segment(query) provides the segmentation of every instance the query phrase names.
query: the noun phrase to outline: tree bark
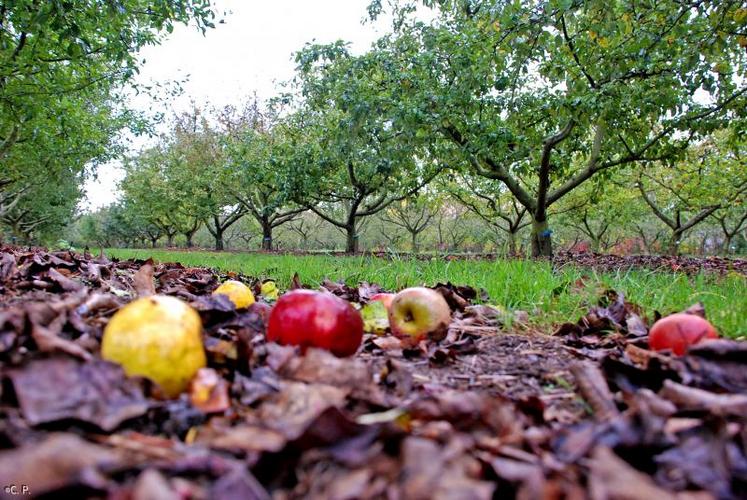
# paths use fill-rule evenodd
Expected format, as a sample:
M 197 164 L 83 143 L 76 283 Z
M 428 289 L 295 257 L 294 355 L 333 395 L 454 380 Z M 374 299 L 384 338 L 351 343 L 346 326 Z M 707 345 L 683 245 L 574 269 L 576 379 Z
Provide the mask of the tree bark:
M 511 258 L 517 256 L 516 245 L 516 232 L 509 230 L 507 239 L 508 249 L 508 254 Z
M 353 224 L 346 226 L 346 253 L 351 253 L 353 254 L 358 252 L 358 236 L 356 232 L 356 227 L 354 222 Z
M 213 235 L 214 236 L 215 244 L 215 250 L 218 251 L 222 251 L 224 250 L 224 246 L 223 231 L 222 229 L 216 228 L 216 229 Z
M 262 231 L 263 237 L 261 245 L 261 249 L 265 251 L 273 251 L 273 235 L 272 237 L 273 227 L 269 222 L 267 223 L 262 222 Z
M 531 245 L 532 257 L 552 257 L 553 253 L 552 244 L 552 233 L 550 229 L 546 218 L 539 220 L 533 217 L 532 224 Z
M 194 234 L 196 233 L 196 229 L 195 231 L 188 231 L 182 234 L 185 236 L 186 242 L 186 248 L 190 249 L 194 247 L 193 240 Z
M 673 232 L 669 242 L 667 251 L 669 255 L 673 256 L 677 256 L 679 253 L 679 247 L 681 242 L 682 232 L 675 230 Z

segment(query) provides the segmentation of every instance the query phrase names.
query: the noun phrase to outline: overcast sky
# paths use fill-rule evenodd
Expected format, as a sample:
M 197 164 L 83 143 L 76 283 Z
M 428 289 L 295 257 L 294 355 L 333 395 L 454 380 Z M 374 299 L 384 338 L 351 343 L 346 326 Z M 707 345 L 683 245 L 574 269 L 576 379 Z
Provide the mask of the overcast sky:
M 369 0 L 213 0 L 218 13 L 226 12 L 224 24 L 218 24 L 204 35 L 193 27 L 177 27 L 165 42 L 159 46 L 145 48 L 140 54 L 146 61 L 138 78 L 139 82 L 182 80 L 187 77 L 183 94 L 164 109 L 167 113 L 187 109 L 190 101 L 218 106 L 239 102 L 256 91 L 261 100 L 275 96 L 275 83 L 289 79 L 293 73 L 292 53 L 300 49 L 307 42 L 314 41 L 323 43 L 343 39 L 351 42 L 353 50 L 358 53 L 365 51 L 382 32 L 384 21 L 374 25 L 362 23 Z M 122 174 L 115 163 L 100 167 L 97 179 L 87 183 L 87 208 L 96 208 L 110 203 L 116 196 L 116 185 Z M 141 98 L 132 100 L 133 107 L 152 111 L 153 103 Z

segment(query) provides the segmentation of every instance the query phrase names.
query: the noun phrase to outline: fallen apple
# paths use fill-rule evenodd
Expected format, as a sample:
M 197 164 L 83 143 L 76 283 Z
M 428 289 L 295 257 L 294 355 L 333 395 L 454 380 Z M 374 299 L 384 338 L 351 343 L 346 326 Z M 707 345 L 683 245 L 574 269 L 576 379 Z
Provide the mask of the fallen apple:
M 196 372 L 207 364 L 201 336 L 202 324 L 199 314 L 191 307 L 180 299 L 168 296 L 157 295 L 138 299 L 121 308 L 110 320 L 104 330 L 101 347 L 102 358 L 120 364 L 128 375 L 138 375 L 148 377 L 159 385 L 167 397 L 175 397 L 185 390 Z
M 655 351 L 670 350 L 676 355 L 684 355 L 688 347 L 705 339 L 718 338 L 718 334 L 714 327 L 705 319 L 697 315 L 682 313 L 677 313 L 662 318 L 653 325 L 649 333 L 649 346 Z
M 241 282 L 233 280 L 227 280 L 218 287 L 213 293 L 213 295 L 226 295 L 234 304 L 237 309 L 247 308 L 255 302 L 255 297 L 251 290 L 248 286 Z
M 391 304 L 396 294 L 390 293 L 381 293 L 376 293 L 369 299 L 369 303 L 375 301 L 381 301 L 387 310 L 387 311 L 391 309 Z
M 351 356 L 356 352 L 362 341 L 363 329 L 363 321 L 360 313 L 348 302 L 332 294 L 307 290 L 295 290 L 281 296 L 270 313 L 267 331 L 267 339 L 280 344 L 300 346 L 304 350 L 309 347 L 326 349 L 339 357 Z
M 394 296 L 389 312 L 389 323 L 393 334 L 407 343 L 413 345 L 426 338 L 438 341 L 445 337 L 451 320 L 451 311 L 446 301 L 442 295 L 431 289 L 423 287 L 413 287 L 401 291 Z

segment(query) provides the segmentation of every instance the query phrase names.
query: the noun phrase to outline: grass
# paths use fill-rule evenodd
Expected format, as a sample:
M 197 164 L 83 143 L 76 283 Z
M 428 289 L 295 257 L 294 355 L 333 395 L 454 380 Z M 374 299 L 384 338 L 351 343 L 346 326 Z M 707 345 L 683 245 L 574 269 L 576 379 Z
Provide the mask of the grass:
M 446 261 L 436 258 L 427 261 L 387 259 L 368 256 L 284 255 L 249 253 L 226 253 L 191 251 L 110 249 L 106 251 L 107 255 L 124 259 L 152 257 L 159 262 L 179 262 L 187 266 L 198 266 L 243 273 L 257 278 L 274 278 L 282 288 L 288 285 L 294 273 L 298 273 L 303 283 L 316 286 L 325 278 L 344 281 L 349 284 L 365 281 L 377 283 L 389 290 L 397 290 L 409 286 L 450 281 L 455 284 L 483 288 L 489 293 L 490 303 L 528 312 L 534 324 L 549 332 L 560 323 L 577 320 L 606 288 L 624 292 L 627 299 L 642 306 L 649 316 L 655 309 L 665 314 L 683 309 L 697 302 L 703 302 L 709 318 L 723 335 L 731 337 L 747 337 L 747 278 L 739 275 L 719 276 L 702 274 L 694 276 L 641 270 L 629 270 L 607 273 L 572 267 L 554 272 L 548 263 L 523 260 L 499 261 Z

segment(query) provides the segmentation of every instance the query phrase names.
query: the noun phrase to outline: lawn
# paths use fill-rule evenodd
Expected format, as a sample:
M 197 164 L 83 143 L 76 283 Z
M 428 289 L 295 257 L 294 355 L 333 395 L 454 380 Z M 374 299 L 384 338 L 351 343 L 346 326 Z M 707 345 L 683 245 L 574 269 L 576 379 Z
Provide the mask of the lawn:
M 179 262 L 187 266 L 200 266 L 241 273 L 258 278 L 274 278 L 281 288 L 288 285 L 294 273 L 298 273 L 303 283 L 314 286 L 326 278 L 353 284 L 363 281 L 377 283 L 389 290 L 397 290 L 408 286 L 450 281 L 455 284 L 486 289 L 491 303 L 528 312 L 533 324 L 550 333 L 557 324 L 578 319 L 605 289 L 611 288 L 624 293 L 629 300 L 642 306 L 647 314 L 652 315 L 655 310 L 665 313 L 681 310 L 697 302 L 703 302 L 709 318 L 723 335 L 734 337 L 747 337 L 747 278 L 734 274 L 724 277 L 703 274 L 692 276 L 643 270 L 628 270 L 611 273 L 603 273 L 581 268 L 565 268 L 554 273 L 549 263 L 524 260 L 498 261 L 445 261 L 436 257 L 429 261 L 386 259 L 368 256 L 282 255 L 247 253 L 226 253 L 191 251 L 109 249 L 106 255 L 119 258 L 152 258 L 161 262 Z

